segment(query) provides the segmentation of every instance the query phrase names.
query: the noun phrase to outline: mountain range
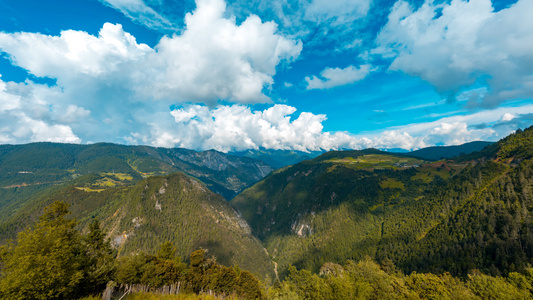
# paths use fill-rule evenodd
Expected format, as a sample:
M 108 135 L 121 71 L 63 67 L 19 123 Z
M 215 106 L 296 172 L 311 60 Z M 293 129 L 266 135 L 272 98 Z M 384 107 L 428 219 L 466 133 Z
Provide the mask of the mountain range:
M 522 269 L 533 262 L 533 226 L 531 222 L 533 204 L 530 191 L 533 183 L 531 172 L 533 149 L 533 127 L 512 135 L 479 151 L 448 160 L 428 161 L 414 157 L 412 153 L 396 154 L 370 149 L 359 151 L 331 151 L 311 160 L 278 170 L 234 198 L 231 203 L 249 223 L 254 234 L 258 237 L 277 263 L 282 274 L 292 265 L 317 272 L 324 263 L 357 260 L 370 256 L 381 262 L 390 260 L 406 272 L 450 272 L 455 275 L 465 276 L 470 269 L 478 269 L 495 276 Z
M 533 261 L 533 202 L 531 191 L 533 184 L 533 127 L 511 135 L 496 143 L 475 143 L 452 148 L 433 148 L 406 153 L 394 153 L 371 149 L 306 154 L 292 151 L 247 151 L 233 155 L 212 151 L 197 152 L 191 150 L 105 144 L 79 145 L 44 143 L 0 146 L 0 239 L 5 241 L 37 219 L 44 207 L 58 200 L 67 201 L 81 231 L 85 231 L 93 219 L 99 219 L 120 256 L 142 251 L 153 253 L 162 242 L 169 241 L 176 246 L 178 255 L 185 259 L 194 250 L 203 248 L 225 266 L 236 264 L 268 281 L 285 276 L 291 265 L 317 272 L 327 262 L 341 263 L 370 256 L 380 263 L 392 262 L 405 272 L 450 272 L 463 277 L 473 268 L 495 275 L 522 270 Z M 457 152 L 464 155 L 445 159 L 439 158 Z

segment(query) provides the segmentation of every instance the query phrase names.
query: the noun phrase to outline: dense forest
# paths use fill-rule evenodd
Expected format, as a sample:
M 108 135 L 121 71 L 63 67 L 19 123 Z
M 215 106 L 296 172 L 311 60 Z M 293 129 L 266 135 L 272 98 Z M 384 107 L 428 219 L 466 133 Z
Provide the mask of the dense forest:
M 105 228 L 113 246 L 121 256 L 142 251 L 153 254 L 161 243 L 171 241 L 177 249 L 177 255 L 184 258 L 193 251 L 199 248 L 209 249 L 210 253 L 217 256 L 218 261 L 226 265 L 237 264 L 264 277 L 274 278 L 273 264 L 260 243 L 250 232 L 249 226 L 238 215 L 223 197 L 210 191 L 200 182 L 181 173 L 147 178 L 132 185 L 119 185 L 98 191 L 88 188 L 96 180 L 116 178 L 108 174 L 103 177 L 90 175 L 80 177 L 68 185 L 56 188 L 43 195 L 39 195 L 16 213 L 10 216 L 6 222 L 0 224 L 0 235 L 3 239 L 16 237 L 16 233 L 31 224 L 32 220 L 38 220 L 43 208 L 56 201 L 68 202 L 73 217 L 78 219 L 77 229 L 85 233 L 94 219 L 99 219 L 103 228 Z
M 409 275 L 404 274 L 389 261 L 380 265 L 369 257 L 357 262 L 348 259 L 343 266 L 333 263 L 325 263 L 316 274 L 290 266 L 287 277 L 282 281 L 277 280 L 271 285 L 267 285 L 251 273 L 236 266 L 222 266 L 202 248 L 191 253 L 187 262 L 183 262 L 172 243 L 168 242 L 161 244 L 156 254 L 152 255 L 142 252 L 118 258 L 97 219 L 92 222 L 87 233 L 82 234 L 76 230 L 76 221 L 69 217 L 68 205 L 63 202 L 55 202 L 44 209 L 44 213 L 34 225 L 19 233 L 17 240 L 0 247 L 0 298 L 8 299 L 99 299 L 103 296 L 112 299 L 308 299 L 531 299 L 533 289 L 533 268 L 527 268 L 524 273 L 510 272 L 506 278 L 489 276 L 473 269 L 464 280 L 445 273 L 441 275 L 414 272 Z
M 278 265 L 282 277 L 286 275 L 291 265 L 316 273 L 325 262 L 341 263 L 347 260 L 359 260 L 369 255 L 380 263 L 391 259 L 404 273 L 419 272 L 449 273 L 465 278 L 472 269 L 479 269 L 486 274 L 501 276 L 515 271 L 522 272 L 533 263 L 532 225 L 533 201 L 531 194 L 532 187 L 533 128 L 517 132 L 479 151 L 452 159 L 429 162 L 405 155 L 387 153 L 372 149 L 360 151 L 331 151 L 313 159 L 277 171 L 233 199 L 231 203 L 249 223 L 254 234 L 259 237 Z

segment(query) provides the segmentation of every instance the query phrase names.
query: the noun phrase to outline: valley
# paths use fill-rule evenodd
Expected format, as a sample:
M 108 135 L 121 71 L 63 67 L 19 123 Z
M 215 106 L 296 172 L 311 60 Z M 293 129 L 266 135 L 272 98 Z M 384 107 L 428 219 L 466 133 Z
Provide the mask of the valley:
M 80 233 L 89 234 L 91 224 L 97 219 L 118 259 L 127 259 L 140 253 L 154 254 L 160 245 L 169 242 L 179 259 L 189 263 L 189 255 L 200 248 L 222 266 L 236 266 L 249 271 L 266 284 L 294 282 L 296 277 L 322 273 L 328 264 L 345 264 L 344 269 L 352 262 L 383 269 L 390 265 L 403 274 L 449 274 L 465 280 L 474 269 L 489 276 L 505 276 L 527 272 L 533 261 L 533 160 L 533 128 L 527 128 L 481 150 L 450 159 L 428 160 L 409 153 L 391 153 L 373 149 L 327 152 L 310 159 L 274 170 L 264 162 L 252 158 L 232 156 L 213 151 L 197 152 L 186 150 L 99 144 L 88 146 L 43 143 L 17 146 L 1 146 L 0 166 L 2 170 L 0 196 L 0 238 L 4 241 L 17 238 L 17 233 L 31 228 L 45 209 L 58 201 L 66 203 Z M 232 199 L 223 198 L 231 193 L 237 196 Z

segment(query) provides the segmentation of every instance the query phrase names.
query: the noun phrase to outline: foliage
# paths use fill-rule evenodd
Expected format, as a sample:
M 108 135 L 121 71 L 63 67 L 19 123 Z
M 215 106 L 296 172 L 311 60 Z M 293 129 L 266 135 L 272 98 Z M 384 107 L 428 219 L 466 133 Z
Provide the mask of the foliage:
M 528 275 L 516 274 L 507 278 L 489 276 L 475 271 L 464 281 L 447 273 L 440 275 L 428 273 L 413 273 L 409 275 L 405 275 L 401 272 L 390 266 L 380 265 L 368 257 L 358 262 L 347 261 L 341 271 L 317 274 L 304 270 L 298 270 L 293 267 L 289 267 L 289 274 L 284 281 L 269 288 L 267 292 L 268 299 L 365 299 L 529 299 L 533 298 L 529 288 L 533 278 Z M 517 276 L 521 284 L 515 285 Z
M 84 177 L 77 178 L 73 185 L 55 188 L 54 191 L 42 196 L 29 207 L 13 217 L 11 222 L 0 225 L 0 234 L 14 231 L 22 224 L 29 224 L 42 208 L 57 200 L 66 200 L 70 205 L 71 214 L 79 220 L 77 228 L 84 232 L 89 231 L 90 224 L 96 219 L 102 220 L 101 225 L 109 234 L 112 245 L 118 252 L 119 257 L 142 251 L 155 256 L 159 245 L 169 240 L 176 249 L 176 255 L 184 259 L 193 251 L 201 247 L 209 250 L 221 264 L 229 266 L 237 264 L 265 278 L 274 278 L 273 265 L 257 239 L 251 235 L 248 226 L 220 195 L 213 193 L 197 180 L 178 173 L 165 176 L 154 176 L 138 182 L 132 186 L 117 186 L 98 193 L 82 191 L 75 188 L 79 181 L 86 182 Z M 87 175 L 94 179 L 99 179 L 99 175 Z
M 38 223 L 33 227 L 19 233 L 16 243 L 6 245 L 2 250 L 2 267 L 0 279 L 0 294 L 1 298 L 18 299 L 60 299 L 71 298 L 75 295 L 91 292 L 95 288 L 101 288 L 103 281 L 107 283 L 109 272 L 105 272 L 112 257 L 107 251 L 103 237 L 97 223 L 91 226 L 91 232 L 85 241 L 75 228 L 76 222 L 68 218 L 68 205 L 63 202 L 55 202 L 46 208 Z
M 204 292 L 210 292 L 219 295 L 235 295 L 242 299 L 260 299 L 262 295 L 259 282 L 252 274 L 247 271 L 242 271 L 237 268 L 228 267 L 218 264 L 215 259 L 206 257 L 206 251 L 201 249 L 193 252 L 190 256 L 190 263 L 189 267 L 176 257 L 164 258 L 160 256 L 154 256 L 143 253 L 121 258 L 117 261 L 117 267 L 115 277 L 117 283 L 122 284 L 140 284 L 155 287 L 159 287 L 175 283 L 180 281 L 182 288 L 182 292 L 200 294 Z M 164 243 L 161 248 L 159 253 L 165 252 L 168 248 L 168 243 Z
M 262 294 L 258 280 L 250 272 L 218 264 L 213 257 L 206 257 L 205 249 L 192 252 L 189 267 L 176 255 L 176 247 L 168 241 L 162 244 L 156 255 L 140 253 L 116 259 L 108 241 L 104 238 L 106 234 L 101 228 L 98 219 L 91 222 L 87 235 L 81 235 L 76 229 L 76 221 L 68 218 L 68 205 L 63 202 L 55 202 L 46 208 L 38 223 L 19 234 L 17 241 L 1 248 L 0 299 L 71 299 L 95 294 L 103 291 L 109 281 L 113 281 L 119 284 L 141 284 L 153 287 L 159 287 L 179 282 L 183 283 L 183 291 L 200 294 L 204 291 L 210 291 L 220 295 L 233 295 L 243 299 L 260 299 Z

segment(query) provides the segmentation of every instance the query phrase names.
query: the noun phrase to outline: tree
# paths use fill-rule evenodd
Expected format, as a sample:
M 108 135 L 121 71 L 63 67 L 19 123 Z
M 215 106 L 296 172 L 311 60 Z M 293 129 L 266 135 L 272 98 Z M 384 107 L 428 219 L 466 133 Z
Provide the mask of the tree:
M 87 260 L 85 252 L 82 246 L 80 234 L 75 230 L 76 221 L 66 218 L 69 213 L 67 204 L 63 202 L 56 202 L 45 208 L 44 213 L 33 228 L 29 228 L 19 233 L 17 241 L 4 247 L 2 258 L 3 267 L 1 271 L 0 282 L 0 298 L 7 299 L 59 299 L 72 298 L 76 293 L 78 287 L 84 276 L 84 265 Z
M 177 250 L 170 241 L 165 241 L 160 247 L 160 249 L 157 254 L 157 258 L 161 260 L 173 260 L 175 257 L 176 250 Z
M 100 225 L 99 219 L 95 219 L 89 226 L 89 232 L 83 239 L 85 249 L 87 258 L 85 265 L 86 272 L 82 290 L 85 290 L 87 295 L 95 292 L 93 291 L 100 291 L 105 289 L 106 285 L 112 278 L 114 270 L 114 261 L 116 257 L 116 252 L 112 248 L 109 241 L 105 239 L 105 234 Z

